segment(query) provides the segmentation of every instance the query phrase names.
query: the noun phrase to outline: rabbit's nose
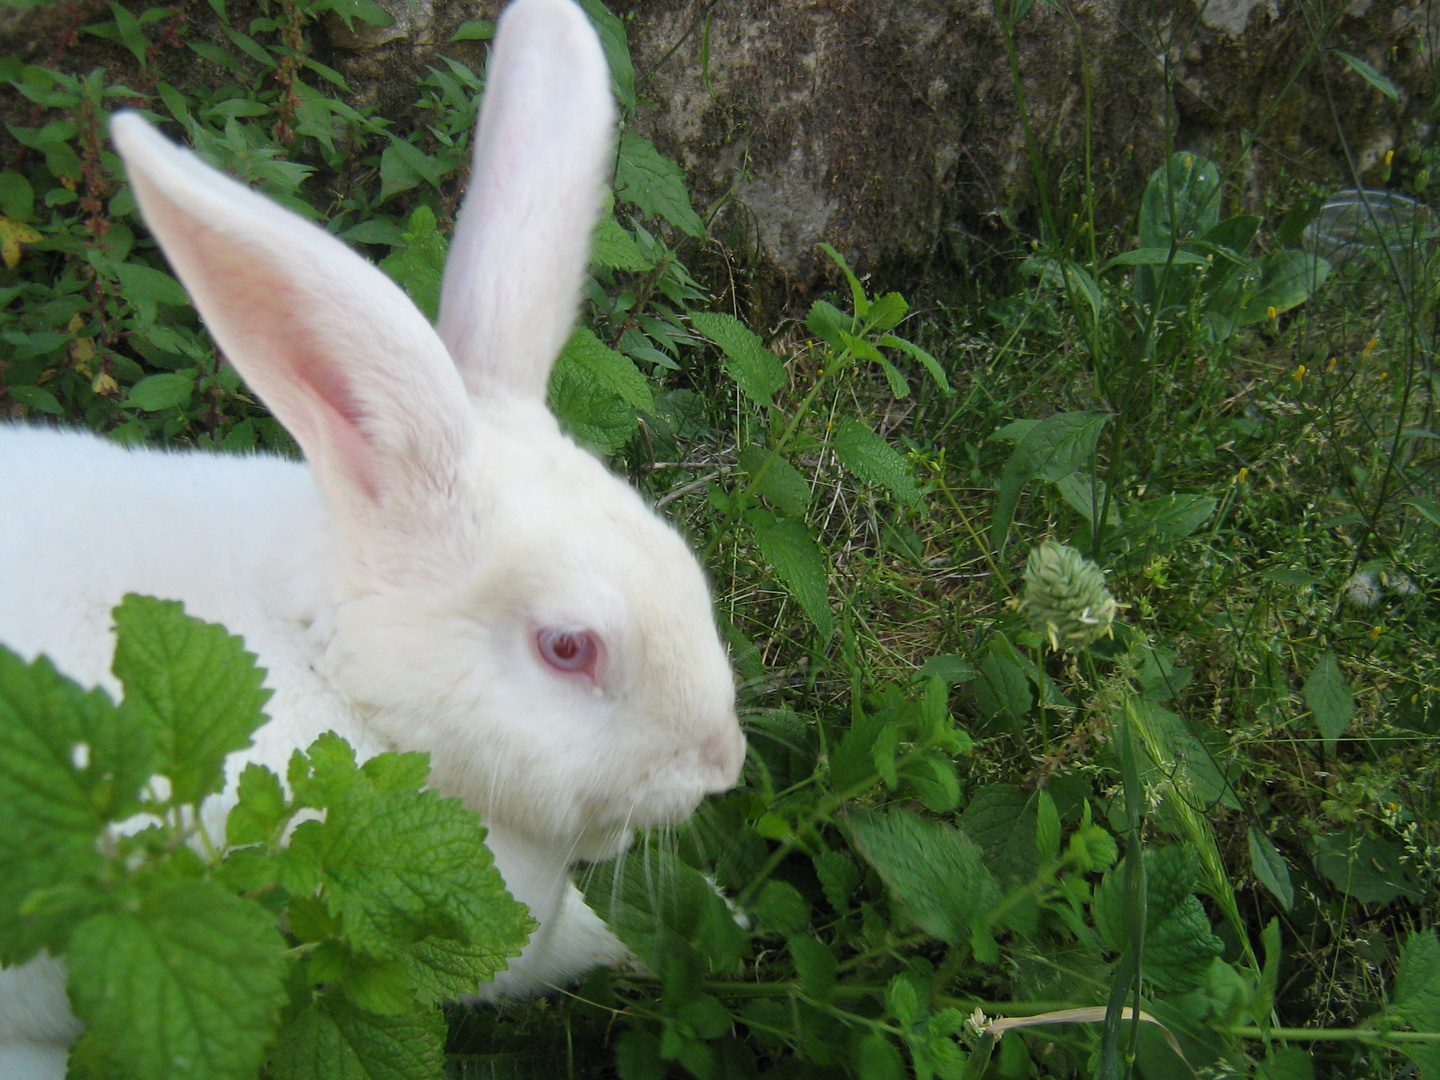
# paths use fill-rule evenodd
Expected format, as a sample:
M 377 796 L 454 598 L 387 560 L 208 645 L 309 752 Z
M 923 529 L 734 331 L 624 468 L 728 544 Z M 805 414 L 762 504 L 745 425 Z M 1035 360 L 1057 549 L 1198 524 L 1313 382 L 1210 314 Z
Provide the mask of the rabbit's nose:
M 712 793 L 724 792 L 733 787 L 738 779 L 745 759 L 746 751 L 745 738 L 738 725 L 732 722 L 725 731 L 710 738 L 701 748 L 701 760 L 704 765 L 719 775 L 720 781 L 708 790 Z

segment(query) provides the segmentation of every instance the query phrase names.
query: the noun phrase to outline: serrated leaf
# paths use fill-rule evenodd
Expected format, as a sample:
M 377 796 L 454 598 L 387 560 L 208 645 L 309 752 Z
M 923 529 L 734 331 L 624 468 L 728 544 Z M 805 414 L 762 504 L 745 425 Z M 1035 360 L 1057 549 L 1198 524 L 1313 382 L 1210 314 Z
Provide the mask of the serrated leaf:
M 665 972 L 673 959 L 691 959 L 713 972 L 730 972 L 738 965 L 745 936 L 724 901 L 700 872 L 661 850 L 648 849 L 592 868 L 581 883 L 588 905 L 602 917 L 623 943 L 653 971 Z
M 593 384 L 619 397 L 637 410 L 649 412 L 654 410 L 654 402 L 650 384 L 630 358 L 606 345 L 588 328 L 579 325 L 566 343 L 557 362 L 571 365 Z
M 787 517 L 803 518 L 809 504 L 810 488 L 802 474 L 782 456 L 776 454 L 772 461 L 770 451 L 762 447 L 751 445 L 740 452 L 739 461 L 741 468 L 752 477 L 762 476 L 754 491 Z
M 788 935 L 801 933 L 808 927 L 810 919 L 810 909 L 808 904 L 797 890 L 789 883 L 772 879 L 767 881 L 752 905 L 753 911 L 765 926 L 776 932 Z
M 824 638 L 829 638 L 833 628 L 833 620 L 828 597 L 828 573 L 824 555 L 801 521 L 790 518 L 778 519 L 767 513 L 758 511 L 748 515 L 758 545 L 765 562 L 796 599 Z
M 106 821 L 123 819 L 134 813 L 139 788 L 152 773 L 153 755 L 147 730 L 119 714 L 103 690 L 84 691 L 41 657 L 28 665 L 0 646 L 0 963 L 20 963 L 45 945 L 57 949 L 74 918 L 61 912 L 20 917 L 16 912 L 32 893 L 77 885 L 102 865 L 95 838 Z
M 816 1001 L 827 1002 L 833 998 L 838 964 L 834 955 L 827 946 L 815 938 L 802 934 L 797 934 L 787 938 L 787 945 L 796 969 L 796 973 L 805 994 Z
M 845 912 L 852 906 L 853 896 L 861 881 L 861 874 L 855 863 L 847 854 L 827 848 L 811 857 L 827 901 L 837 912 Z
M 401 957 L 411 986 L 421 1004 L 436 1004 L 474 994 L 480 984 L 489 981 L 508 964 L 488 943 L 468 944 L 442 937 L 426 937 L 407 946 Z
M 1440 1032 L 1440 944 L 1434 928 L 1412 933 L 1401 951 L 1393 991 L 1393 1010 L 1418 1031 Z
M 448 241 L 438 230 L 434 211 L 422 203 L 412 212 L 399 244 L 379 264 L 381 270 L 403 288 L 412 301 L 432 323 L 437 319 L 443 272 L 448 250 Z
M 970 941 L 971 925 L 1000 899 L 1000 889 L 983 863 L 979 846 L 955 828 L 903 809 L 893 809 L 884 813 L 854 811 L 848 820 L 858 851 L 879 871 L 895 901 L 903 906 L 918 926 L 952 945 Z
M 920 505 L 921 499 L 905 458 L 880 436 L 859 422 L 848 417 L 841 420 L 833 434 L 832 446 L 837 456 L 847 468 L 862 480 L 882 485 L 899 499 L 914 507 Z
M 1012 888 L 1034 878 L 1039 868 L 1037 849 L 1037 811 L 1029 796 L 1013 785 L 991 784 L 977 789 L 972 794 L 958 822 L 964 833 L 980 846 L 986 866 L 1003 887 Z
M 278 777 L 267 768 L 252 762 L 241 773 L 237 786 L 238 800 L 226 820 L 226 843 L 232 846 L 266 843 L 285 816 L 286 798 Z
M 356 791 L 330 804 L 320 838 L 320 872 L 328 908 L 343 924 L 347 938 L 356 951 L 380 958 L 398 957 L 413 943 L 431 934 L 490 949 L 495 970 L 522 949 L 534 924 L 521 905 L 510 897 L 485 845 L 478 815 L 456 799 L 442 798 L 431 789 L 407 793 Z
M 443 1073 L 445 1027 L 442 1013 L 433 1009 L 414 1014 L 389 1016 L 365 1012 L 338 995 L 330 994 L 319 998 L 286 1025 L 281 1033 L 267 1070 L 267 1080 L 434 1080 Z
M 615 453 L 625 446 L 638 428 L 638 420 L 635 407 L 619 395 L 597 386 L 581 366 L 566 359 L 562 355 L 552 372 L 549 388 L 550 404 L 563 429 L 578 442 L 603 456 Z
M 176 406 L 182 406 L 190 401 L 195 385 L 195 380 L 192 376 L 171 372 L 165 372 L 147 376 L 131 387 L 126 396 L 125 404 L 147 411 L 152 412 Z
M 696 239 L 704 236 L 704 224 L 691 206 L 683 172 L 675 162 L 660 153 L 651 142 L 627 130 L 621 135 L 616 162 L 615 189 L 617 198 L 634 204 L 648 217 L 659 216 Z
M 1294 901 L 1294 892 L 1287 864 L 1271 838 L 1262 830 L 1253 825 L 1248 829 L 1248 842 L 1252 873 L 1279 901 L 1286 912 L 1291 911 Z
M 1304 684 L 1304 698 L 1315 719 L 1327 752 L 1333 753 L 1338 738 L 1348 727 L 1354 711 L 1354 697 L 1339 668 L 1334 654 L 1326 652 L 1322 657 Z
M 1036 849 L 1042 864 L 1054 860 L 1059 857 L 1061 834 L 1061 823 L 1058 810 L 1048 791 L 1041 789 L 1036 794 Z
M 771 408 L 773 395 L 785 385 L 787 375 L 779 357 L 765 347 L 761 339 L 735 317 L 724 313 L 706 312 L 692 312 L 690 322 L 702 335 L 719 345 L 726 358 L 726 368 L 742 392 L 759 406 Z
M 601 267 L 636 272 L 647 271 L 653 267 L 655 261 L 643 253 L 634 239 L 612 215 L 605 215 L 598 223 L 592 237 L 590 256 L 592 263 Z
M 121 711 L 137 718 L 147 726 L 158 758 L 156 770 L 170 779 L 172 798 L 177 804 L 197 803 L 221 787 L 225 755 L 251 746 L 251 735 L 266 721 L 262 709 L 271 692 L 261 686 L 265 675 L 238 637 L 228 634 L 223 627 L 185 615 L 182 604 L 129 594 L 113 612 L 119 638 L 112 669 L 126 689 Z
M 77 1014 L 87 1025 L 86 1039 L 139 1080 L 253 1080 L 275 1031 L 279 1006 L 284 998 L 282 952 L 286 946 L 269 911 L 210 882 L 196 880 L 160 881 L 144 890 L 135 909 L 97 915 L 78 926 L 67 952 L 70 997 Z
M 1182 991 L 1200 985 L 1214 957 L 1223 953 L 1223 944 L 1213 932 L 1201 901 L 1193 894 L 1198 868 L 1195 852 L 1189 847 L 1174 846 L 1144 850 L 1146 877 L 1146 924 L 1142 961 L 1143 974 L 1163 990 Z M 1106 873 L 1095 893 L 1093 911 L 1096 925 L 1109 948 L 1120 953 L 1130 938 L 1126 928 L 1124 888 L 1125 860 Z

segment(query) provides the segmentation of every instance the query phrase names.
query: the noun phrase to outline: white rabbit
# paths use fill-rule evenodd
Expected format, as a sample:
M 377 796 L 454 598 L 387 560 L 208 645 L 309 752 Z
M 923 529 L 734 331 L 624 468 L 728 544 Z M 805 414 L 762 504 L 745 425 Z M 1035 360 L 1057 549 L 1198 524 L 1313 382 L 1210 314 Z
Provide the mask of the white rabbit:
M 283 773 L 289 752 L 334 729 L 366 757 L 388 749 L 430 751 L 434 785 L 481 811 L 502 876 L 541 924 L 523 955 L 484 994 L 530 994 L 625 954 L 567 878 L 570 863 L 618 854 L 636 827 L 682 821 L 706 795 L 734 785 L 746 751 L 734 710 L 733 675 L 716 631 L 705 577 L 683 541 L 627 486 L 561 433 L 545 402 L 548 373 L 573 324 L 614 137 L 607 65 L 587 17 L 569 0 L 516 0 L 502 17 L 475 147 L 473 176 L 446 270 L 438 333 L 388 278 L 328 234 L 198 161 L 133 115 L 116 116 L 111 129 L 143 214 L 221 348 L 302 446 L 306 461 L 123 449 L 90 435 L 0 424 L 0 641 L 27 658 L 43 652 L 71 677 L 115 691 L 109 610 L 129 591 L 182 600 L 190 612 L 240 633 L 268 672 L 270 722 L 227 765 L 231 781 L 248 760 Z M 65 1006 L 62 966 L 45 957 L 0 973 L 0 1078 L 60 1077 L 78 1025 Z M 204 810 L 214 836 L 230 804 L 215 798 Z

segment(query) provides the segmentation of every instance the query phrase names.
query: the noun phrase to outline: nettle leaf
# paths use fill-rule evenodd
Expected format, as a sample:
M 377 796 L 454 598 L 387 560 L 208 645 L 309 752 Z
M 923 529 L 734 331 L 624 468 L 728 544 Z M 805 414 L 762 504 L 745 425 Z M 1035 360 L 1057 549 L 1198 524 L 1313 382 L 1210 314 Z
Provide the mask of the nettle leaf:
M 802 474 L 781 455 L 775 455 L 772 461 L 770 452 L 763 447 L 751 445 L 740 452 L 739 461 L 741 468 L 753 478 L 763 472 L 763 476 L 754 490 L 787 517 L 802 518 L 809 506 L 810 488 Z
M 577 441 L 603 456 L 616 453 L 627 444 L 638 428 L 637 409 L 622 397 L 597 385 L 585 369 L 562 353 L 552 372 L 549 387 L 550 404 L 563 429 Z
M 1188 990 L 1202 983 L 1213 958 L 1223 953 L 1223 943 L 1214 934 L 1200 900 L 1193 893 L 1199 867 L 1195 853 L 1190 847 L 1172 846 L 1144 851 L 1146 878 L 1146 926 L 1142 959 L 1142 973 L 1162 990 L 1175 991 Z M 1124 886 L 1125 860 L 1106 873 L 1095 893 L 1093 912 L 1096 924 L 1108 948 L 1121 953 L 1129 937 L 1126 927 Z
M 580 326 L 575 329 L 562 350 L 560 361 L 573 366 L 594 384 L 618 396 L 634 408 L 646 412 L 653 411 L 654 402 L 650 384 L 630 358 L 606 345 L 588 328 Z
M 797 976 L 806 995 L 817 1001 L 827 1002 L 833 998 L 838 964 L 833 952 L 822 942 L 805 934 L 797 934 L 787 938 L 787 945 L 795 966 Z
M 765 562 L 796 599 L 805 613 L 825 638 L 829 637 L 833 628 L 833 616 L 829 606 L 828 587 L 828 570 L 824 554 L 801 521 L 791 518 L 778 518 L 766 511 L 758 510 L 746 514 Z
M 1349 725 L 1354 711 L 1354 697 L 1339 668 L 1334 654 L 1326 652 L 1322 657 L 1304 684 L 1304 697 L 1315 718 L 1316 724 L 1323 738 L 1326 751 L 1333 754 L 1337 740 Z
M 449 242 L 438 230 L 434 211 L 422 203 L 412 212 L 400 244 L 379 263 L 380 269 L 404 289 L 414 303 L 432 323 L 437 319 L 443 273 Z
M 434 1080 L 444 1069 L 445 1020 L 437 1009 L 406 1015 L 381 1015 L 359 1009 L 339 994 L 322 995 L 284 1027 L 266 1071 L 270 1080 Z
M 1393 993 L 1393 1011 L 1407 1022 L 1417 1032 L 1440 1032 L 1440 946 L 1433 928 L 1412 934 L 1401 951 Z M 1418 1064 L 1421 1080 L 1432 1080 L 1440 1075 L 1440 1045 L 1433 1043 L 1405 1043 L 1398 1047 Z
M 635 205 L 648 217 L 659 216 L 689 235 L 697 238 L 704 237 L 705 226 L 691 205 L 683 172 L 675 162 L 660 153 L 651 142 L 627 130 L 620 137 L 615 174 L 615 190 L 617 198 Z
M 742 392 L 759 406 L 771 408 L 773 395 L 785 385 L 787 378 L 785 369 L 779 357 L 765 346 L 759 337 L 735 317 L 725 313 L 693 312 L 690 316 L 691 323 L 702 335 L 719 345 L 726 358 L 726 368 Z
M 275 830 L 286 817 L 286 797 L 278 777 L 268 768 L 252 762 L 245 767 L 238 780 L 238 801 L 226 819 L 226 843 L 232 846 L 268 843 Z
M 905 458 L 880 436 L 858 421 L 847 417 L 841 420 L 834 431 L 832 447 L 843 464 L 860 479 L 883 486 L 899 499 L 913 507 L 921 505 L 921 498 Z
M 879 871 L 896 903 L 900 903 L 919 927 L 950 944 L 969 943 L 973 924 L 1000 900 L 1000 888 L 983 863 L 979 847 L 962 832 L 904 809 L 893 809 L 884 813 L 853 811 L 848 821 L 858 851 Z
M 70 997 L 77 1014 L 87 1024 L 85 1054 L 107 1056 L 139 1080 L 253 1080 L 274 1033 L 282 1000 L 285 943 L 275 926 L 274 915 L 255 902 L 240 898 L 214 883 L 195 880 L 159 880 L 142 890 L 136 908 L 94 916 L 78 926 L 67 953 Z
M 251 735 L 267 720 L 261 710 L 271 693 L 261 685 L 265 675 L 239 637 L 228 634 L 222 627 L 186 615 L 180 603 L 129 594 L 114 611 L 118 640 L 112 669 L 126 689 L 122 711 L 141 720 L 148 729 L 159 759 L 155 769 L 171 780 L 172 799 L 179 804 L 199 802 L 222 786 L 225 755 L 251 746 Z
M 605 215 L 598 223 L 592 235 L 590 256 L 592 264 L 605 268 L 636 272 L 643 272 L 653 268 L 655 260 L 644 253 L 629 232 L 625 230 L 613 215 Z
M 0 646 L 0 963 L 13 964 L 28 959 L 44 945 L 58 950 L 74 917 L 63 911 L 18 915 L 19 908 L 37 891 L 74 887 L 98 870 L 103 861 L 96 848 L 96 835 L 107 821 L 124 819 L 136 811 L 139 789 L 152 772 L 153 754 L 146 728 L 120 713 L 102 690 L 84 691 L 43 657 L 28 665 Z

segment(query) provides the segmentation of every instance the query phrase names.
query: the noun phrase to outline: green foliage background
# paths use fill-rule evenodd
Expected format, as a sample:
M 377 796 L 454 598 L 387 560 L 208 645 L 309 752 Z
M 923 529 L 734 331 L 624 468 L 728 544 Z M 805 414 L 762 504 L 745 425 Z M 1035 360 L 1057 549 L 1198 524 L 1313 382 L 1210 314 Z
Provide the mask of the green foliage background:
M 53 865 L 28 858 L 41 810 L 10 797 L 0 905 L 28 913 L 0 938 L 7 961 L 69 939 L 78 1004 L 92 1023 L 76 1060 L 99 1076 L 120 1053 L 138 1076 L 173 1076 L 146 1041 L 159 1004 L 120 1014 L 104 1003 L 108 966 L 166 954 L 229 963 L 187 929 L 202 906 L 227 912 L 235 937 L 288 958 L 232 967 L 237 989 L 212 1007 L 248 1019 L 216 1053 L 236 1074 L 301 1075 L 316 1045 L 351 1054 L 320 1075 L 435 1076 L 488 1076 L 1081 1077 L 1440 1077 L 1440 829 L 1437 825 L 1437 713 L 1436 250 L 1433 215 L 1363 211 L 1342 231 L 1325 198 L 1354 177 L 1245 197 L 1237 180 L 1257 131 L 1200 152 L 1162 154 L 1123 231 L 1095 222 L 1092 176 L 1030 147 L 1042 208 L 984 294 L 911 306 L 860 278 L 830 249 L 839 292 L 773 327 L 751 326 L 735 294 L 715 295 L 685 267 L 714 249 L 677 166 L 627 125 L 617 153 L 613 209 L 597 229 L 587 309 L 552 378 L 551 400 L 569 431 L 624 470 L 695 538 L 715 578 L 751 747 L 743 787 L 584 877 L 584 889 L 645 966 L 599 974 L 554 999 L 488 1011 L 433 1007 L 518 943 L 519 921 L 486 931 L 474 912 L 449 912 L 438 940 L 491 951 L 452 968 L 419 959 L 434 912 L 370 918 L 385 889 L 348 885 L 309 822 L 282 846 L 283 823 L 302 806 L 329 806 L 335 829 L 388 807 L 421 830 L 476 829 L 421 788 L 423 761 L 356 767 L 339 745 L 316 744 L 287 779 L 246 771 L 224 851 L 194 855 L 141 833 L 127 843 L 158 861 L 132 878 L 85 839 L 148 800 L 140 783 L 166 759 L 179 774 L 159 817 L 212 789 L 226 745 L 178 753 L 179 724 L 120 707 L 62 685 L 43 665 L 0 670 L 13 733 L 29 686 L 45 686 L 97 756 L 124 717 L 162 734 L 151 748 L 133 737 L 103 798 L 61 745 L 45 790 L 75 794 Z M 440 53 L 404 125 L 353 99 L 343 77 L 312 56 L 310 24 L 326 10 L 349 22 L 387 18 L 364 0 L 271 3 L 243 24 L 211 0 L 220 34 L 191 34 L 191 7 L 97 6 L 82 33 L 109 44 L 132 84 L 0 59 L 0 79 L 34 104 L 34 124 L 9 130 L 22 150 L 0 170 L 0 408 L 20 419 L 67 418 L 125 440 L 293 453 L 293 446 L 216 353 L 140 223 L 102 126 L 113 107 L 143 107 L 214 162 L 369 252 L 432 315 L 483 74 Z M 1122 607 L 1111 637 L 1062 653 L 1017 603 L 1027 550 L 1053 536 L 1099 563 Z M 590 0 L 626 118 L 643 105 L 621 21 Z M 1391 187 L 1433 200 L 1436 144 L 1418 137 L 1395 156 Z M 1394 95 L 1385 73 L 1316 39 L 1307 58 Z M 225 75 L 204 87 L 167 82 L 175 49 L 193 50 Z M 995 12 L 1008 41 L 1023 30 L 1024 1 Z M 255 683 L 226 695 L 253 724 Z M 493 28 L 471 22 L 456 39 L 483 42 Z

